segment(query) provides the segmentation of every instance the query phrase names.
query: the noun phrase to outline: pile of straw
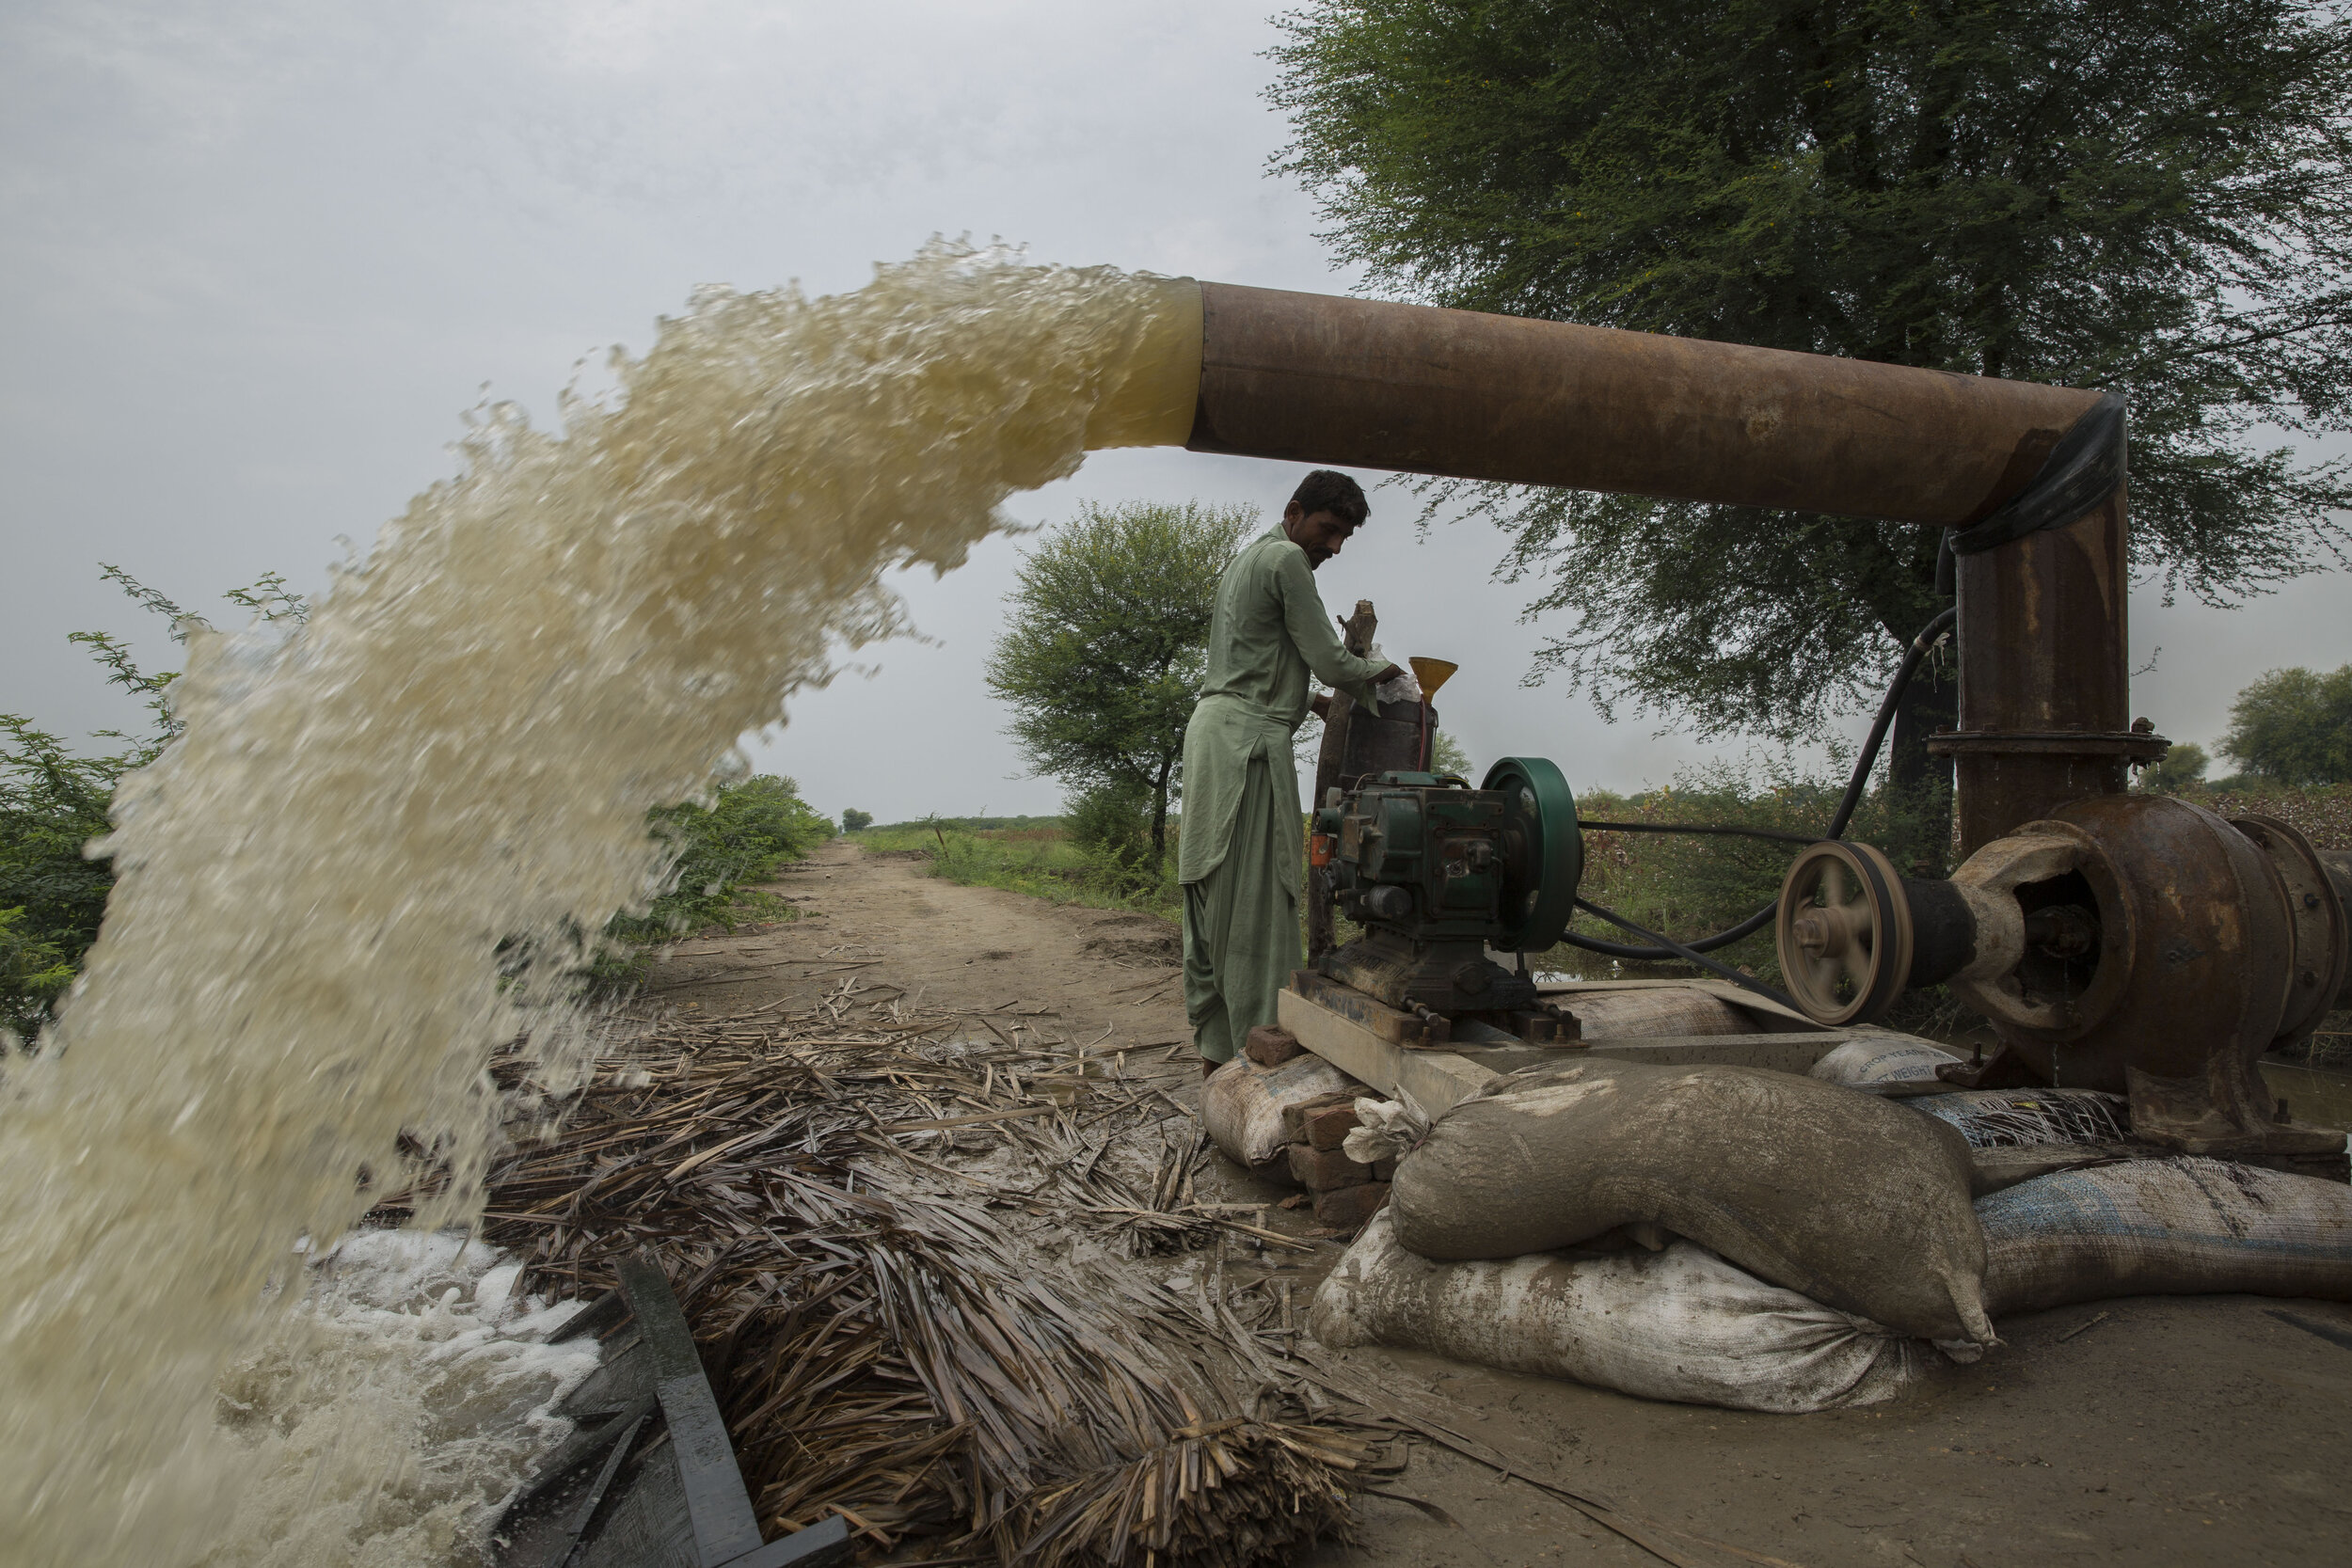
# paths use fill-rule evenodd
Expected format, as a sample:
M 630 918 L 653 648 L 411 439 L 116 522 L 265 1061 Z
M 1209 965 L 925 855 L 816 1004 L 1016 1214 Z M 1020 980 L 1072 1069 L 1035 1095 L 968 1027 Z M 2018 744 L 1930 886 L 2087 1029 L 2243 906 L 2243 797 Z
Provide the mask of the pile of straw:
M 798 1015 L 772 1009 L 704 1022 L 654 1020 L 609 1053 L 563 1117 L 561 1135 L 516 1149 L 494 1174 L 482 1234 L 525 1259 L 528 1288 L 555 1295 L 589 1294 L 612 1283 L 619 1258 L 648 1245 L 663 1258 L 699 1342 L 766 1532 L 794 1531 L 837 1512 L 861 1534 L 866 1557 L 909 1551 L 928 1561 L 1239 1565 L 1285 1560 L 1319 1538 L 1347 1538 L 1349 1492 L 1401 1465 L 1377 1445 L 1397 1424 L 1333 1402 L 1296 1358 L 1289 1292 L 1224 1279 L 1225 1247 L 1301 1248 L 1243 1207 L 1199 1202 L 1193 1177 L 1208 1157 L 1188 1116 L 1160 1086 L 1188 1069 L 1117 1055 L 1100 1059 L 1052 1035 L 1050 1016 L 1009 1006 L 985 1015 L 909 1008 L 888 987 L 861 990 L 852 977 Z M 1184 1290 L 1130 1259 L 1214 1245 Z M 501 1079 L 529 1098 L 529 1062 L 517 1059 Z

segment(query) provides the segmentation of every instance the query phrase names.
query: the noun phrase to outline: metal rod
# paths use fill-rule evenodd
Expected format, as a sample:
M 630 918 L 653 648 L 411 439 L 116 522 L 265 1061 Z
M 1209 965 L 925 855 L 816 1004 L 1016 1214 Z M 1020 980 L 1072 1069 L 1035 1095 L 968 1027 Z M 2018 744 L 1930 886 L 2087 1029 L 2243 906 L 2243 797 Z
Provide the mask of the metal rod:
M 1579 829 L 1587 832 L 1614 832 L 1748 837 L 1763 840 L 1806 846 L 1823 841 L 1822 836 L 1734 826 L 1613 822 L 1580 818 Z

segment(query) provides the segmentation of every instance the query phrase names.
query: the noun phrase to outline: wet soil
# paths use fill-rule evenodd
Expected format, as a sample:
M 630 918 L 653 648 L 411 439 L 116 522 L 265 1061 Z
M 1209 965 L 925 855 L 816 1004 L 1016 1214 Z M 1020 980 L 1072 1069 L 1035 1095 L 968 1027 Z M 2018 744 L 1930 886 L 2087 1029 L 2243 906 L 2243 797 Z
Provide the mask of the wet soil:
M 1417 1353 L 1365 1350 L 1342 1357 L 1386 1389 L 1454 1405 L 1453 1422 L 1475 1438 L 1542 1461 L 1560 1483 L 1682 1530 L 1738 1547 L 1742 1555 L 1692 1553 L 1691 1562 L 1998 1568 L 2077 1562 L 2297 1564 L 2344 1560 L 2352 1498 L 2352 1306 L 2213 1296 L 2124 1299 L 2002 1321 L 2006 1344 L 1971 1368 L 1947 1367 L 1898 1401 L 1866 1410 L 1782 1418 L 1646 1402 L 1562 1382 L 1492 1372 Z M 735 1012 L 859 974 L 944 1006 L 1046 1008 L 1072 1042 L 1165 1070 L 1169 1093 L 1195 1101 L 1172 935 L 1164 923 L 927 879 L 918 861 L 873 856 L 838 842 L 789 872 L 773 891 L 795 901 L 803 917 L 764 931 L 683 943 L 654 972 L 650 990 L 681 1009 Z M 1424 1444 L 1387 1485 L 1440 1506 L 1452 1525 L 1381 1497 L 1359 1500 L 1364 1544 L 1318 1551 L 1301 1568 L 1658 1562 L 1533 1487 Z M 1309 1261 L 1282 1269 L 1228 1269 L 1293 1278 L 1301 1297 L 1340 1257 L 1341 1242 L 1324 1238 Z M 1219 1164 L 1214 1197 L 1274 1202 L 1287 1192 Z M 1304 1235 L 1311 1220 L 1276 1209 L 1269 1223 Z

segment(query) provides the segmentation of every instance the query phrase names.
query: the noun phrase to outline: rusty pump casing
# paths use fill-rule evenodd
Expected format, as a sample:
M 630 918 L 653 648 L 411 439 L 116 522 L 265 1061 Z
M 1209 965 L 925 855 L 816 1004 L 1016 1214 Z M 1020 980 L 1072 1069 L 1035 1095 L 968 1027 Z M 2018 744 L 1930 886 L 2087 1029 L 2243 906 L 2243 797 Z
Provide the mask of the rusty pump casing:
M 2135 1136 L 2185 1152 L 2335 1170 L 2344 1164 L 2344 1133 L 2293 1123 L 2260 1078 L 2260 1056 L 2305 1041 L 2331 1007 L 2352 1006 L 2352 855 L 2316 850 L 2293 826 L 2258 816 L 2233 820 L 2171 797 L 2122 795 L 2081 798 L 1980 847 L 1947 880 L 1893 879 L 1884 863 L 1859 865 L 1865 847 L 1820 844 L 1798 858 L 1783 886 L 1778 932 L 1783 969 L 1801 1006 L 1823 1020 L 1868 1022 L 1905 989 L 1942 982 L 1989 1020 L 2002 1046 L 1990 1060 L 1942 1073 L 1963 1086 L 2068 1085 L 2129 1095 Z

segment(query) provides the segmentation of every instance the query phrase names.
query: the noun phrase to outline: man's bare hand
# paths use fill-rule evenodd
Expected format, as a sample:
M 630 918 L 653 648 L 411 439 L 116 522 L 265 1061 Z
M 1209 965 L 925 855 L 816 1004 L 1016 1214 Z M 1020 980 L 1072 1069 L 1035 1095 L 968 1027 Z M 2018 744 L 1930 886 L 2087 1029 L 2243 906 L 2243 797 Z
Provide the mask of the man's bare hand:
M 1310 702 L 1310 709 L 1316 718 L 1328 720 L 1332 699 L 1329 693 L 1318 693 L 1311 696 Z
M 1402 677 L 1405 672 L 1391 662 L 1371 679 L 1370 684 L 1376 687 Z

